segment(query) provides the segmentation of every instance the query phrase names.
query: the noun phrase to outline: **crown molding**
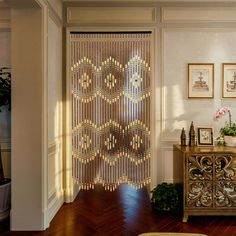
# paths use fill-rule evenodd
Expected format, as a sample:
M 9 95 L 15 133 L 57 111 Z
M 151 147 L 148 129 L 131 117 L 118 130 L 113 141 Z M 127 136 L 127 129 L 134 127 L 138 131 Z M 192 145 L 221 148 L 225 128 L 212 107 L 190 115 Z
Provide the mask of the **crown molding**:
M 198 2 L 203 3 L 236 3 L 236 0 L 169 0 L 171 1 L 163 0 L 128 0 L 129 1 L 125 0 L 62 0 L 62 2 L 71 2 L 75 3 L 75 2 L 79 3 L 92 2 L 107 2 L 112 3 L 112 2 L 116 3 L 125 2 L 125 3 L 130 2 L 148 3 L 200 3 Z
M 2 0 L 0 0 L 0 8 L 8 8 L 7 4 Z
M 15 8 L 39 8 L 39 6 L 37 2 L 38 1 L 32 0 L 19 0 L 21 1 L 17 0 L 5 0 L 3 1 L 8 7 Z

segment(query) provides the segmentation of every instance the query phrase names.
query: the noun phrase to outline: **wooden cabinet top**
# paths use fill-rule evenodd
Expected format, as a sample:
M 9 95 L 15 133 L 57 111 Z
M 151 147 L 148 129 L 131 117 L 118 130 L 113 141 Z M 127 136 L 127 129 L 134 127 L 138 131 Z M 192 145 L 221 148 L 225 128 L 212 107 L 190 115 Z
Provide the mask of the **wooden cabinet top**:
M 174 148 L 175 148 L 179 150 L 184 153 L 216 153 L 214 154 L 221 153 L 225 153 L 236 154 L 236 147 L 227 147 L 222 145 L 220 146 L 195 146 L 191 147 L 187 146 L 183 146 L 177 145 L 175 143 Z

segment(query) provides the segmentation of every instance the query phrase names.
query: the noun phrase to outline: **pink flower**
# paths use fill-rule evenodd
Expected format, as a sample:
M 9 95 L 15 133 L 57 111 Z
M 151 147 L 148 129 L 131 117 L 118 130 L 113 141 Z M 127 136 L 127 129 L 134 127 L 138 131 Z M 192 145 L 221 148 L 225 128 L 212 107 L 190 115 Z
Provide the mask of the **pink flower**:
M 229 123 L 231 127 L 231 117 L 230 108 L 226 106 L 224 107 L 223 107 L 217 110 L 215 115 L 215 119 L 217 120 L 221 118 L 223 118 L 221 117 L 227 113 L 229 114 Z

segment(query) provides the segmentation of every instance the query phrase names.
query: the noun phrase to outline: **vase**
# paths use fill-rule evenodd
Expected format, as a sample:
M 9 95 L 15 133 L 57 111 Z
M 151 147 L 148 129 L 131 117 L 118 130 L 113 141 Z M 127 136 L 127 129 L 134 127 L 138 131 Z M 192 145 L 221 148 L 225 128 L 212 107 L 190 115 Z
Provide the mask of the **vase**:
M 227 135 L 224 136 L 225 146 L 236 147 L 236 136 L 225 136 Z
M 7 178 L 6 183 L 0 185 L 0 221 L 2 221 L 8 217 L 9 217 L 10 211 L 11 192 L 11 183 L 9 179 L 8 180 Z

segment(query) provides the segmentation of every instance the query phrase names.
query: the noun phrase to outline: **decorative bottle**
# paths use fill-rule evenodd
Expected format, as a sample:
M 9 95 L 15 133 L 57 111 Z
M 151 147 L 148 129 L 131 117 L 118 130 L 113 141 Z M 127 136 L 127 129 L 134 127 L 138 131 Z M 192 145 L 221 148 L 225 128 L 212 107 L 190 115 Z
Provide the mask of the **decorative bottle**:
M 181 146 L 186 146 L 186 134 L 184 128 L 182 128 L 181 137 Z
M 195 146 L 195 132 L 193 122 L 192 120 L 190 127 L 189 136 L 189 146 Z

